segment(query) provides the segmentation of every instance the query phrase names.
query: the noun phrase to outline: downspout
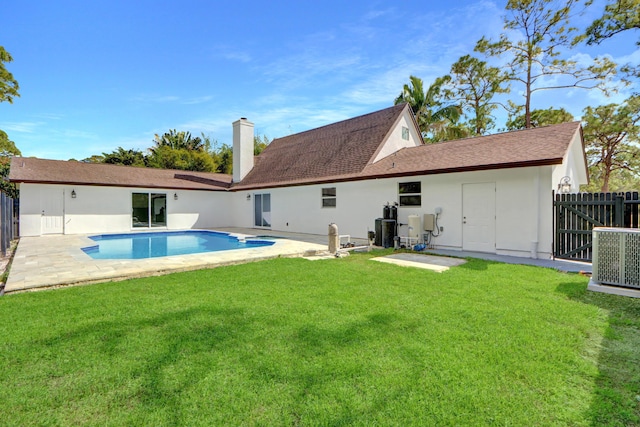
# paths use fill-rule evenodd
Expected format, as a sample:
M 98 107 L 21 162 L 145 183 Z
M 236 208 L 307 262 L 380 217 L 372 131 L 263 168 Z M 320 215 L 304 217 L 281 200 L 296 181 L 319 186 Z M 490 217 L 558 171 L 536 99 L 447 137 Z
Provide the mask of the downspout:
M 533 202 L 533 211 L 535 215 L 532 228 L 532 238 L 530 246 L 530 257 L 533 259 L 538 259 L 539 232 L 540 226 L 540 167 L 536 168 L 536 173 L 533 180 L 533 187 L 534 193 Z
M 65 235 L 66 233 L 66 191 L 63 187 L 62 195 L 63 193 L 63 206 L 62 204 L 63 212 L 63 219 L 62 223 L 63 227 L 62 234 Z

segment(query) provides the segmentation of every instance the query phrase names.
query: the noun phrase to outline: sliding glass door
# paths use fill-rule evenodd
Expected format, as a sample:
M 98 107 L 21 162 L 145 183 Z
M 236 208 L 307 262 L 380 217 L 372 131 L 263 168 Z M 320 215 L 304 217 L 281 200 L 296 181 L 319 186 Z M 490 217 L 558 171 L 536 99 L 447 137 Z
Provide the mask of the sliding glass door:
M 132 193 L 132 228 L 166 227 L 166 194 L 160 193 Z
M 271 212 L 270 193 L 265 193 L 263 194 L 254 194 L 254 225 L 257 227 L 271 227 Z

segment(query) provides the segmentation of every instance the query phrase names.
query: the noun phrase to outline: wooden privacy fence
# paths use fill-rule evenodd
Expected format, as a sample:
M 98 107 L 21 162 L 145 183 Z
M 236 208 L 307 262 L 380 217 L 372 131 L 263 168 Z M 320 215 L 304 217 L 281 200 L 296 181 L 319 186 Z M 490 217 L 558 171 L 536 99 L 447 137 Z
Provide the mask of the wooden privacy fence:
M 640 228 L 640 201 L 638 192 L 612 193 L 589 193 L 555 194 L 554 207 L 554 222 L 555 226 L 554 243 L 554 256 L 558 258 L 592 262 L 592 228 L 597 227 L 615 227 Z

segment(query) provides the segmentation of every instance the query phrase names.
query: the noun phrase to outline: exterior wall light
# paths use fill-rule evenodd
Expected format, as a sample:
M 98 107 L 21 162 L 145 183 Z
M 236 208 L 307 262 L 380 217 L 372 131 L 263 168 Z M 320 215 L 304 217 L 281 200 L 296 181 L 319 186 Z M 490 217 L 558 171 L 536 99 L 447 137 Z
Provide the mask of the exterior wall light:
M 73 189 L 71 193 L 71 198 L 75 199 L 77 196 L 77 195 L 74 189 Z
M 560 181 L 558 185 L 558 192 L 562 194 L 567 194 L 571 192 L 571 178 L 568 176 L 564 176 Z
M 251 194 L 247 194 L 246 199 L 248 201 L 252 200 L 251 199 Z
M 174 197 L 173 195 L 174 200 L 178 200 L 178 196 L 177 193 L 174 193 Z

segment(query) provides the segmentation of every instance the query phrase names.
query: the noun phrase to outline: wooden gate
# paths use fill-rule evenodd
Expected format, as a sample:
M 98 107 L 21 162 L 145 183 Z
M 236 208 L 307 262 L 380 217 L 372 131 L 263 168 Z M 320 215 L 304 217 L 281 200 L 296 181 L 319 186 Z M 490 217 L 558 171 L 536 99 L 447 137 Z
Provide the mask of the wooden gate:
M 638 192 L 591 193 L 555 194 L 554 207 L 554 224 L 555 228 L 554 241 L 554 256 L 558 258 L 591 262 L 592 256 L 592 228 L 597 227 L 615 227 L 640 228 L 640 202 Z

